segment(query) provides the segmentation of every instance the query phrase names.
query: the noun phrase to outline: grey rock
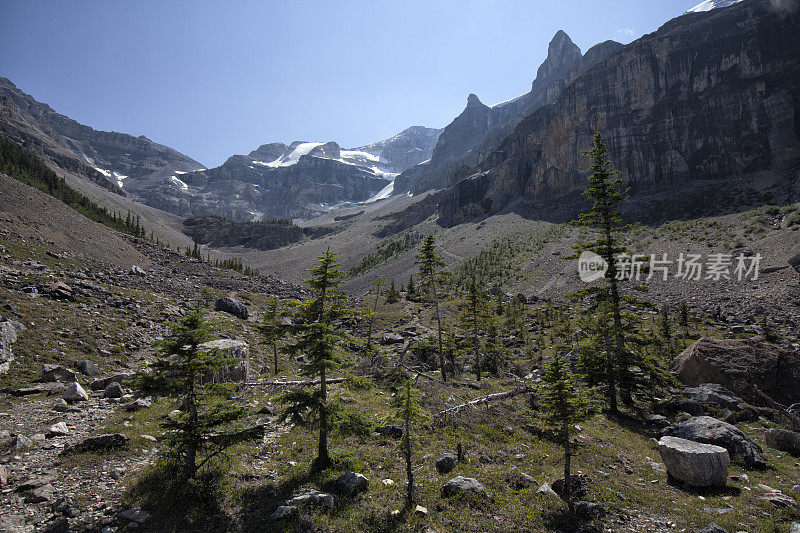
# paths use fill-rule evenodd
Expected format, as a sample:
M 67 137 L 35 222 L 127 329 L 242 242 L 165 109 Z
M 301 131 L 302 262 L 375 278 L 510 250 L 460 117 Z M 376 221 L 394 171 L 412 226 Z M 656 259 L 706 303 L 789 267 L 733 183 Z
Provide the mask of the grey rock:
M 16 342 L 18 329 L 12 321 L 0 321 L 0 374 L 4 374 L 10 369 L 10 365 L 14 358 L 11 345 Z
M 122 397 L 124 393 L 122 386 L 117 382 L 110 382 L 105 388 L 103 394 L 103 398 L 108 398 L 117 399 Z
M 247 319 L 249 315 L 248 308 L 243 304 L 231 298 L 227 297 L 218 299 L 215 303 L 215 311 L 219 311 L 228 313 L 242 319 Z
M 446 474 L 450 472 L 455 468 L 457 461 L 457 457 L 453 454 L 448 453 L 441 456 L 435 463 L 437 471 L 441 474 Z
M 348 471 L 336 480 L 335 484 L 339 492 L 346 496 L 351 496 L 360 492 L 368 489 L 369 483 L 368 479 L 364 476 L 358 473 Z
M 4 465 L 0 465 L 0 488 L 4 488 L 4 487 L 8 486 L 8 472 L 5 466 Z
M 76 517 L 80 514 L 80 510 L 77 506 L 74 500 L 70 497 L 62 496 L 55 501 L 53 505 L 53 510 L 62 514 L 68 517 Z
M 294 506 L 298 507 L 303 506 L 318 506 L 325 507 L 329 509 L 333 509 L 335 505 L 335 499 L 333 495 L 313 489 L 301 489 L 290 497 L 284 504 L 287 506 Z
M 513 486 L 518 487 L 523 487 L 531 485 L 538 485 L 538 482 L 531 476 L 519 470 L 516 466 L 512 466 L 510 470 L 511 470 L 511 482 Z
M 742 400 L 738 396 L 721 385 L 714 383 L 703 383 L 695 387 L 689 387 L 684 390 L 684 394 L 690 398 L 698 401 L 703 404 L 711 404 L 734 410 L 740 410 L 747 407 Z
M 43 503 L 52 500 L 54 496 L 54 487 L 49 483 L 33 489 L 27 492 L 24 497 L 24 501 L 27 503 Z
M 286 505 L 281 505 L 274 511 L 270 517 L 271 520 L 281 520 L 296 517 L 298 514 L 298 509 L 296 506 Z
M 69 430 L 65 422 L 62 421 L 57 423 L 50 426 L 48 430 L 48 434 L 54 436 L 61 436 L 69 434 Z
M 96 376 L 100 374 L 100 369 L 97 364 L 89 360 L 80 360 L 76 365 L 77 370 L 81 373 L 88 376 Z
M 43 533 L 69 533 L 70 529 L 69 522 L 67 518 L 60 518 L 48 525 L 43 531 Z
M 218 350 L 224 358 L 231 359 L 231 364 L 225 366 L 220 372 L 216 373 L 207 372 L 203 377 L 203 381 L 224 382 L 243 382 L 248 380 L 249 372 L 249 359 L 250 355 L 249 344 L 243 340 L 225 339 L 219 339 L 200 344 L 198 347 L 204 350 Z
M 398 344 L 402 344 L 404 342 L 404 338 L 399 334 L 390 331 L 383 333 L 381 338 L 380 343 L 384 345 Z
M 74 382 L 69 384 L 66 389 L 62 395 L 62 397 L 66 402 L 71 403 L 83 401 L 88 401 L 88 395 L 78 382 Z
M 766 430 L 765 435 L 766 444 L 771 447 L 790 454 L 794 456 L 800 456 L 800 433 L 776 428 Z
M 701 443 L 676 437 L 666 436 L 660 439 L 658 443 L 659 451 L 668 472 L 672 478 L 696 487 L 725 486 L 730 458 L 727 450 L 719 446 Z
M 40 379 L 43 382 L 76 382 L 76 375 L 73 371 L 57 365 L 48 364 L 44 364 L 42 368 L 42 373 Z
M 30 448 L 33 446 L 33 442 L 28 438 L 23 435 L 17 435 L 15 442 L 15 449 L 19 449 Z
M 702 529 L 698 529 L 696 533 L 727 533 L 729 532 L 715 523 L 712 523 Z
M 789 533 L 800 533 L 800 523 L 794 522 L 793 521 L 790 527 Z
M 120 517 L 129 521 L 134 522 L 141 524 L 146 522 L 150 516 L 147 512 L 138 507 L 132 508 L 119 513 Z
M 732 425 L 709 416 L 691 417 L 683 422 L 664 429 L 661 435 L 678 437 L 703 443 L 712 444 L 726 448 L 730 455 L 738 454 L 744 461 L 747 466 L 754 467 L 760 467 L 767 464 L 761 455 L 762 451 L 760 446 L 742 433 L 739 429 Z
M 80 453 L 122 447 L 128 442 L 129 437 L 123 434 L 117 433 L 111 434 L 103 434 L 89 437 L 78 443 L 64 449 L 63 454 L 74 453 Z
M 387 436 L 398 439 L 402 438 L 403 434 L 403 428 L 399 426 L 395 425 L 387 425 L 389 426 L 376 427 L 375 430 L 378 433 L 382 435 Z
M 445 497 L 463 493 L 470 493 L 486 497 L 488 497 L 486 490 L 481 483 L 475 479 L 461 476 L 458 476 L 448 481 L 442 488 L 442 495 Z
M 140 267 L 137 265 L 132 265 L 129 271 L 130 274 L 135 276 L 144 277 L 146 276 L 146 272 Z
M 134 412 L 145 408 L 149 408 L 152 402 L 145 398 L 139 398 L 130 403 L 125 406 L 126 411 L 130 412 Z
M 100 391 L 105 389 L 110 383 L 115 382 L 122 384 L 124 382 L 131 379 L 133 376 L 133 374 L 127 373 L 119 373 L 107 377 L 94 380 L 91 384 L 91 390 L 96 391 Z
M 795 511 L 800 510 L 800 507 L 793 498 L 779 491 L 772 491 L 758 498 L 771 503 L 777 507 L 790 509 Z
M 535 494 L 538 496 L 553 497 L 560 500 L 560 496 L 553 490 L 549 484 L 543 483 L 537 490 Z

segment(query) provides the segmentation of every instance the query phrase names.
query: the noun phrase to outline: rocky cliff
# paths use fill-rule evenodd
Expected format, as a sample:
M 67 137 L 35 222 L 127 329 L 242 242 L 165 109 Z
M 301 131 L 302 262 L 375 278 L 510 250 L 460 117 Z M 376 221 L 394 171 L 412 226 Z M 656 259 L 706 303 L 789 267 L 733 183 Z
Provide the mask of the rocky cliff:
M 412 168 L 404 172 L 396 179 L 395 190 L 419 193 L 426 190 L 443 188 L 450 183 L 455 173 L 464 166 L 474 166 L 496 149 L 504 137 L 513 131 L 523 118 L 542 106 L 555 101 L 569 82 L 588 68 L 609 57 L 622 48 L 621 44 L 611 40 L 591 47 L 584 56 L 564 31 L 559 30 L 549 44 L 547 57 L 538 70 L 529 92 L 517 98 L 489 107 L 480 102 L 476 95 L 470 94 L 464 111 L 443 130 L 433 151 L 430 162 Z
M 63 115 L 18 89 L 10 80 L 0 77 L 0 133 L 23 146 L 35 155 L 44 156 L 60 167 L 83 175 L 111 189 L 126 189 L 125 179 L 134 178 L 127 183 L 129 189 L 136 185 L 135 181 L 159 174 L 169 174 L 175 171 L 188 171 L 205 168 L 200 163 L 168 147 L 154 142 L 143 136 L 136 137 L 122 133 L 95 130 Z
M 764 170 L 783 171 L 800 165 L 800 42 L 800 11 L 797 0 L 778 2 L 771 0 L 746 0 L 732 6 L 703 13 L 690 13 L 672 20 L 654 32 L 631 43 L 606 60 L 586 70 L 564 89 L 556 101 L 533 112 L 478 167 L 460 173 L 458 181 L 439 195 L 440 223 L 454 224 L 473 217 L 498 212 L 519 199 L 549 208 L 576 204 L 585 185 L 587 161 L 579 152 L 589 147 L 593 132 L 600 131 L 608 145 L 609 157 L 635 195 L 659 189 L 671 190 L 673 195 L 679 195 L 683 184 L 699 180 L 712 180 Z

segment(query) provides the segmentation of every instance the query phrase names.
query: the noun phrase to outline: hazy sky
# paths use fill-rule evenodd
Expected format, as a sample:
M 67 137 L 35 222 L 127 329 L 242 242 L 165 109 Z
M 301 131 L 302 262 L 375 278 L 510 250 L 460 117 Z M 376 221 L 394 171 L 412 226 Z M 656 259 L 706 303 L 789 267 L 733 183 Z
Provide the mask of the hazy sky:
M 462 110 L 471 91 L 489 105 L 527 92 L 555 31 L 563 28 L 583 51 L 607 38 L 627 43 L 689 9 L 701 0 L 417 1 L 148 1 L 72 1 L 0 0 L 0 75 L 59 112 L 95 128 L 141 135 L 172 147 L 209 166 L 219 165 L 232 153 L 246 153 L 267 141 L 334 140 L 347 148 L 386 138 L 412 125 L 444 127 Z

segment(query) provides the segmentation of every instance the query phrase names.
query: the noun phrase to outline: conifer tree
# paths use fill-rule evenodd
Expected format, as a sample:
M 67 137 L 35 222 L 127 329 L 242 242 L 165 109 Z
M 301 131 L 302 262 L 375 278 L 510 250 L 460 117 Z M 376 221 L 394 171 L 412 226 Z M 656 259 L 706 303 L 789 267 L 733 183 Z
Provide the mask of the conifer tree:
M 390 287 L 387 292 L 385 301 L 387 304 L 391 304 L 396 303 L 399 299 L 399 293 L 396 288 L 394 279 L 392 279 L 390 283 Z
M 414 284 L 413 275 L 409 276 L 408 286 L 406 292 L 406 300 L 413 301 L 416 297 L 416 289 Z
M 279 371 L 278 364 L 278 342 L 289 333 L 288 327 L 282 323 L 282 319 L 290 315 L 289 306 L 288 302 L 273 296 L 269 298 L 265 311 L 262 323 L 259 328 L 259 330 L 266 344 L 272 349 L 273 355 L 273 366 L 274 374 L 277 375 Z
M 581 153 L 590 157 L 591 174 L 587 177 L 590 185 L 582 194 L 594 201 L 590 211 L 581 215 L 573 223 L 580 226 L 589 226 L 597 229 L 599 234 L 595 240 L 580 246 L 581 249 L 594 252 L 606 261 L 605 285 L 581 291 L 580 295 L 593 295 L 599 300 L 607 300 L 610 305 L 611 322 L 610 331 L 612 342 L 606 354 L 604 381 L 606 385 L 606 394 L 609 411 L 613 414 L 618 413 L 617 398 L 617 380 L 618 368 L 625 356 L 625 343 L 621 307 L 622 298 L 619 287 L 617 256 L 625 251 L 618 235 L 628 227 L 621 223 L 620 204 L 627 199 L 627 194 L 617 190 L 623 180 L 614 177 L 620 172 L 612 168 L 611 162 L 607 160 L 607 151 L 600 132 L 595 132 L 593 139 L 593 147 Z
M 546 426 L 556 431 L 561 445 L 564 450 L 564 487 L 562 496 L 568 505 L 569 511 L 573 512 L 574 508 L 571 496 L 571 485 L 570 475 L 571 467 L 571 459 L 574 446 L 571 441 L 572 429 L 574 425 L 591 417 L 595 412 L 595 404 L 590 398 L 588 392 L 582 389 L 573 375 L 561 357 L 556 354 L 545 367 L 541 383 L 538 388 L 538 400 L 540 417 Z
M 468 288 L 466 306 L 462 313 L 461 320 L 463 329 L 468 333 L 471 339 L 473 351 L 473 363 L 477 381 L 481 381 L 481 370 L 484 363 L 480 357 L 480 334 L 487 329 L 488 315 L 486 307 L 486 297 L 484 292 L 480 289 L 474 276 L 473 277 Z
M 407 378 L 404 384 L 393 399 L 394 412 L 387 419 L 388 423 L 400 422 L 405 426 L 400 446 L 405 460 L 407 482 L 406 509 L 412 508 L 414 501 L 414 491 L 415 487 L 412 464 L 412 448 L 416 440 L 413 434 L 414 427 L 431 419 L 430 413 L 422 408 L 420 400 L 420 392 L 411 387 L 411 380 Z
M 680 326 L 684 329 L 684 334 L 687 339 L 689 336 L 689 322 L 690 322 L 688 309 L 686 301 L 682 301 L 679 308 L 679 322 Z
M 185 479 L 194 478 L 200 468 L 210 460 L 237 443 L 261 437 L 263 433 L 263 427 L 244 428 L 239 422 L 246 414 L 245 410 L 229 399 L 232 391 L 230 386 L 211 382 L 211 377 L 236 361 L 225 357 L 217 350 L 203 350 L 199 345 L 211 339 L 211 329 L 200 309 L 195 309 L 187 314 L 179 323 L 171 326 L 171 334 L 161 342 L 161 356 L 149 366 L 149 371 L 136 374 L 134 384 L 143 391 L 177 396 L 181 399 L 180 413 L 167 418 L 161 425 L 166 430 L 162 439 L 182 466 L 181 472 Z
M 658 325 L 660 333 L 667 345 L 667 350 L 669 355 L 673 355 L 672 342 L 672 330 L 670 322 L 669 312 L 666 306 L 662 306 L 659 317 L 659 321 Z
M 312 470 L 324 470 L 332 464 L 328 450 L 329 416 L 330 408 L 327 396 L 327 374 L 342 367 L 344 363 L 342 342 L 350 338 L 337 322 L 355 315 L 354 311 L 346 306 L 347 299 L 345 293 L 338 288 L 344 281 L 344 275 L 333 253 L 328 250 L 321 255 L 317 266 L 309 270 L 311 277 L 305 280 L 312 292 L 312 298 L 299 306 L 299 315 L 303 322 L 292 328 L 296 335 L 295 342 L 286 348 L 293 353 L 305 354 L 309 361 L 300 371 L 303 375 L 318 377 L 320 384 L 316 391 L 299 390 L 286 393 L 281 398 L 282 402 L 288 404 L 285 414 L 298 424 L 309 423 L 312 419 L 318 424 L 319 432 L 317 457 L 312 464 Z
M 442 323 L 439 302 L 441 286 L 444 280 L 444 273 L 446 268 L 446 264 L 443 257 L 439 254 L 436 248 L 435 238 L 433 234 L 429 234 L 424 240 L 417 254 L 415 263 L 417 264 L 422 286 L 423 288 L 433 300 L 437 324 L 439 356 L 439 364 L 443 382 L 447 380 L 442 347 Z

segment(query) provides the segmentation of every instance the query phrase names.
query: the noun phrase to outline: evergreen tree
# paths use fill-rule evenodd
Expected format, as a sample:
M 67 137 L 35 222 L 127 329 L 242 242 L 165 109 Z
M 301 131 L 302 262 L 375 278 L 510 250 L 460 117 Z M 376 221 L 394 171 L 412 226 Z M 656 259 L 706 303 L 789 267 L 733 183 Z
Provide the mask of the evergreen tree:
M 610 331 L 612 342 L 606 353 L 605 370 L 604 377 L 608 408 L 612 414 L 618 413 L 617 398 L 617 380 L 619 367 L 625 357 L 625 333 L 622 322 L 621 304 L 622 298 L 619 287 L 617 256 L 625 251 L 619 239 L 619 234 L 627 228 L 621 221 L 619 206 L 627 197 L 626 193 L 622 193 L 617 190 L 622 180 L 614 177 L 620 172 L 613 169 L 610 162 L 606 158 L 608 154 L 599 131 L 593 137 L 594 147 L 581 153 L 589 156 L 592 173 L 587 177 L 590 185 L 582 194 L 594 201 L 590 211 L 581 215 L 573 223 L 577 225 L 596 228 L 599 234 L 595 240 L 581 245 L 580 249 L 594 252 L 606 261 L 605 285 L 582 291 L 580 295 L 593 295 L 599 300 L 607 300 L 610 305 L 611 322 Z
M 686 301 L 682 301 L 679 308 L 679 324 L 684 330 L 684 334 L 687 339 L 689 336 L 689 324 L 690 322 L 688 309 Z
M 564 482 L 563 497 L 568 505 L 570 513 L 574 510 L 571 494 L 570 478 L 571 464 L 571 459 L 574 446 L 571 440 L 572 429 L 574 425 L 591 417 L 595 412 L 595 405 L 586 390 L 582 390 L 576 379 L 560 356 L 556 355 L 548 363 L 545 368 L 541 383 L 538 388 L 538 400 L 540 417 L 546 426 L 556 431 L 561 445 L 564 450 Z
M 333 253 L 328 250 L 320 256 L 318 265 L 309 271 L 312 277 L 304 281 L 309 285 L 313 298 L 299 305 L 299 315 L 303 322 L 293 327 L 296 337 L 294 343 L 287 347 L 289 351 L 306 355 L 310 362 L 299 370 L 303 375 L 318 377 L 320 384 L 316 391 L 299 390 L 286 393 L 282 397 L 282 402 L 288 404 L 285 414 L 291 417 L 295 423 L 302 424 L 315 419 L 319 426 L 318 454 L 312 465 L 312 471 L 325 469 L 332 465 L 328 450 L 329 416 L 330 407 L 327 396 L 327 374 L 342 367 L 344 363 L 342 342 L 350 338 L 337 322 L 355 315 L 354 311 L 346 306 L 346 294 L 338 288 L 344 281 L 344 275 Z
M 288 327 L 282 323 L 282 319 L 290 315 L 288 302 L 273 296 L 269 298 L 261 326 L 260 324 L 259 330 L 266 344 L 271 347 L 273 354 L 273 366 L 274 374 L 277 375 L 279 371 L 278 364 L 278 342 L 289 333 Z
M 400 446 L 405 460 L 407 481 L 407 490 L 406 503 L 407 509 L 411 509 L 414 503 L 414 492 L 415 486 L 412 465 L 412 447 L 416 440 L 413 434 L 415 426 L 427 422 L 431 419 L 430 413 L 422 408 L 420 400 L 420 393 L 415 389 L 411 387 L 411 380 L 407 378 L 402 388 L 393 399 L 394 412 L 387 418 L 387 423 L 399 422 L 403 424 L 404 430 Z
M 473 363 L 477 381 L 481 381 L 481 369 L 484 363 L 480 360 L 480 333 L 486 330 L 488 319 L 486 305 L 486 297 L 484 292 L 480 289 L 474 276 L 468 288 L 466 306 L 462 312 L 461 318 L 462 328 L 467 332 L 471 339 L 473 351 Z
M 443 382 L 447 380 L 442 347 L 442 323 L 439 302 L 441 286 L 444 280 L 444 273 L 446 268 L 446 264 L 443 258 L 436 249 L 435 238 L 433 234 L 429 234 L 423 241 L 416 257 L 416 262 L 421 282 L 423 288 L 433 300 L 438 333 L 439 357 L 439 364 Z
M 386 294 L 385 303 L 390 304 L 396 303 L 399 299 L 399 293 L 396 288 L 394 279 L 391 279 L 390 287 Z
M 180 413 L 167 419 L 160 425 L 166 430 L 162 439 L 182 465 L 182 475 L 187 479 L 194 478 L 199 469 L 210 460 L 231 446 L 244 441 L 261 437 L 263 433 L 263 427 L 243 428 L 239 422 L 246 414 L 245 410 L 229 399 L 232 391 L 231 386 L 211 383 L 210 377 L 232 364 L 232 360 L 223 356 L 218 350 L 202 350 L 199 345 L 211 339 L 211 329 L 201 310 L 197 309 L 187 314 L 179 323 L 171 326 L 171 335 L 161 342 L 161 357 L 149 366 L 149 371 L 137 374 L 133 381 L 142 391 L 178 396 L 182 400 Z
M 499 375 L 500 371 L 507 363 L 507 350 L 501 341 L 499 335 L 499 329 L 496 320 L 489 318 L 487 325 L 487 332 L 485 344 L 485 355 L 483 367 L 488 372 L 495 376 Z
M 414 284 L 413 275 L 410 275 L 406 292 L 406 300 L 413 301 L 416 297 L 416 289 Z

